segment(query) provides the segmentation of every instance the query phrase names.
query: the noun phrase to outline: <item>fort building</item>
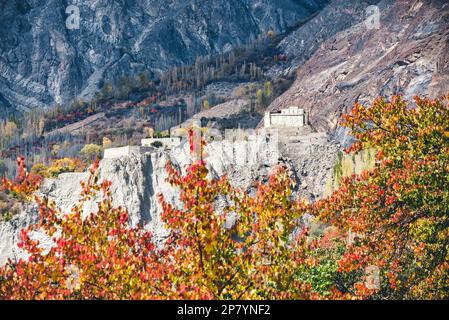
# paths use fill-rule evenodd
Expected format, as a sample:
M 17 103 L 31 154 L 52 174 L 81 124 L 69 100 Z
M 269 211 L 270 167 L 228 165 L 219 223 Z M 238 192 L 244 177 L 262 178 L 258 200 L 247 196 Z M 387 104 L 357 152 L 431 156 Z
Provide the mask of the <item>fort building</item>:
M 287 108 L 277 112 L 265 112 L 264 119 L 264 128 L 274 128 L 303 127 L 308 124 L 308 118 L 307 114 L 303 109 L 296 106 L 291 106 Z

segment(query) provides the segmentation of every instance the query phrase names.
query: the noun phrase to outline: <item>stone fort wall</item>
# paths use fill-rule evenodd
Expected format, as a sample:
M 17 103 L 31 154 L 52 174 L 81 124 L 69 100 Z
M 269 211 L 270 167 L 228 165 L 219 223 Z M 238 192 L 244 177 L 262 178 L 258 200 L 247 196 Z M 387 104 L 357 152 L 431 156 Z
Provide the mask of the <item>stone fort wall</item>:
M 122 147 L 106 149 L 104 151 L 104 158 L 107 159 L 111 159 L 118 158 L 126 156 L 142 154 L 146 152 L 151 152 L 152 148 L 137 146 L 126 146 Z

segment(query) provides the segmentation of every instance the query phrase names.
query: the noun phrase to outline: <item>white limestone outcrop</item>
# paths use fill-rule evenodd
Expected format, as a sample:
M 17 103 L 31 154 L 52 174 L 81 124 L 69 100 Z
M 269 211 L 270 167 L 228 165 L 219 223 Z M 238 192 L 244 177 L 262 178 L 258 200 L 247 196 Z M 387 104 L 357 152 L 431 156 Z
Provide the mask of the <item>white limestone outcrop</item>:
M 131 225 L 142 224 L 148 229 L 152 231 L 155 237 L 159 241 L 163 239 L 167 232 L 160 218 L 160 206 L 157 200 L 157 194 L 162 193 L 169 202 L 179 205 L 178 191 L 167 183 L 166 162 L 170 161 L 176 168 L 183 170 L 192 161 L 188 145 L 185 141 L 181 144 L 169 150 L 156 150 L 152 152 L 132 153 L 119 157 L 103 159 L 100 163 L 100 179 L 106 179 L 112 182 L 113 201 L 115 206 L 125 206 L 129 211 Z M 226 174 L 234 185 L 242 188 L 251 192 L 255 180 L 263 181 L 267 179 L 271 168 L 279 163 L 283 163 L 289 167 L 292 173 L 299 180 L 303 180 L 302 173 L 293 167 L 302 161 L 306 163 L 316 162 L 315 168 L 320 166 L 324 159 L 329 162 L 333 161 L 329 150 L 335 150 L 328 146 L 334 145 L 326 139 L 306 139 L 299 143 L 307 143 L 308 147 L 297 149 L 296 161 L 287 158 L 282 154 L 279 141 L 275 135 L 258 135 L 241 140 L 234 141 L 228 140 L 210 142 L 206 148 L 206 162 L 210 170 L 210 176 L 217 177 Z M 58 178 L 45 180 L 40 193 L 55 200 L 56 204 L 65 212 L 69 212 L 71 208 L 78 200 L 81 189 L 80 182 L 88 177 L 88 173 L 63 173 Z M 0 265 L 5 263 L 8 258 L 14 258 L 23 257 L 23 253 L 18 249 L 17 244 L 20 230 L 28 225 L 37 221 L 38 215 L 36 206 L 30 204 L 23 213 L 0 225 Z M 318 176 L 321 180 L 310 180 L 313 174 L 307 177 L 308 184 L 318 184 L 311 189 L 324 191 L 324 174 Z M 84 209 L 86 213 L 95 212 L 95 202 L 87 204 Z M 34 235 L 48 246 L 52 244 L 42 234 Z M 307 190 L 298 190 L 298 194 L 308 196 Z M 323 164 L 323 168 L 330 168 L 332 164 Z M 322 150 L 313 144 L 324 146 Z M 310 154 L 310 150 L 316 150 L 316 154 Z

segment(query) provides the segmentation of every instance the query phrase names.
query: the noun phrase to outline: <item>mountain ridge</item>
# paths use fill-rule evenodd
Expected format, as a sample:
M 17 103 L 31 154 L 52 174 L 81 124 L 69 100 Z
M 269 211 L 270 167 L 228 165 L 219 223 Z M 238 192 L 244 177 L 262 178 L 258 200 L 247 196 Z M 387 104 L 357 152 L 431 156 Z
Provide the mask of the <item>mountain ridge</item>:
M 323 7 L 328 1 L 302 1 L 295 0 L 269 1 L 247 0 L 211 1 L 191 0 L 187 2 L 174 0 L 170 1 L 146 0 L 141 2 L 103 1 L 92 3 L 88 1 L 75 1 L 79 14 L 79 29 L 67 30 L 64 25 L 69 16 L 65 11 L 70 3 L 55 1 L 29 1 L 15 0 L 1 4 L 0 30 L 0 115 L 5 115 L 15 109 L 27 110 L 34 107 L 44 108 L 66 103 L 76 97 L 90 99 L 103 81 L 116 81 L 120 76 L 145 72 L 160 73 L 175 65 L 194 62 L 196 56 L 220 53 L 241 45 L 269 31 L 282 32 L 307 16 Z

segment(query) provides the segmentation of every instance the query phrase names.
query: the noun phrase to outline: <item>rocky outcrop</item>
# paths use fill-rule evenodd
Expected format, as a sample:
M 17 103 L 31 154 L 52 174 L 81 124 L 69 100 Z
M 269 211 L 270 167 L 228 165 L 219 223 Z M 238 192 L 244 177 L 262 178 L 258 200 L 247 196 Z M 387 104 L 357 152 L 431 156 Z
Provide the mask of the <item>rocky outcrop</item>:
M 297 188 L 296 193 L 300 196 L 305 197 L 312 201 L 322 197 L 326 193 L 325 186 L 328 180 L 332 178 L 333 170 L 337 157 L 338 153 L 341 149 L 340 145 L 333 140 L 324 132 L 310 132 L 306 134 L 296 134 L 281 135 L 280 144 L 280 151 L 285 160 L 289 164 L 297 183 Z M 308 128 L 300 128 L 304 131 Z
M 299 51 L 293 59 L 298 67 L 297 79 L 290 89 L 272 103 L 268 110 L 277 110 L 293 105 L 297 105 L 309 112 L 311 124 L 318 130 L 332 131 L 342 144 L 349 144 L 350 138 L 345 131 L 338 127 L 338 120 L 341 114 L 350 110 L 356 101 L 363 103 L 370 103 L 378 96 L 404 95 L 406 99 L 410 99 L 415 95 L 422 95 L 434 98 L 447 93 L 449 84 L 449 8 L 447 1 L 392 1 L 388 0 L 365 2 L 339 0 L 334 1 L 314 18 L 292 35 L 294 41 L 288 36 L 283 45 L 288 52 Z M 313 50 L 307 45 L 310 30 L 318 30 L 313 26 L 322 21 L 322 31 L 317 33 L 316 50 L 308 57 L 308 50 Z M 365 9 L 374 2 L 380 13 L 379 25 L 372 24 Z M 346 24 L 342 22 L 351 17 Z
M 306 62 L 320 47 L 324 42 L 333 37 L 338 33 L 352 27 L 366 19 L 366 8 L 380 2 L 379 0 L 370 1 L 338 0 L 332 0 L 328 5 L 311 18 L 287 35 L 278 45 L 278 50 L 283 53 L 288 57 L 288 61 L 283 65 L 274 65 L 267 73 L 267 75 L 274 78 L 281 76 L 285 76 L 296 72 L 297 68 Z
M 159 72 L 179 63 L 192 63 L 197 56 L 224 52 L 249 41 L 269 31 L 282 32 L 321 8 L 328 0 L 263 0 L 187 0 L 101 1 L 13 0 L 0 2 L 0 116 L 4 116 L 16 108 L 23 109 L 51 106 L 57 103 L 64 103 L 77 96 L 86 99 L 91 97 L 101 82 L 118 79 L 124 75 L 136 76 L 143 71 Z M 77 6 L 76 10 L 69 8 L 73 3 Z M 79 29 L 76 19 L 79 10 Z
M 254 192 L 254 181 L 266 181 L 273 166 L 281 164 L 286 166 L 297 183 L 295 190 L 295 194 L 313 199 L 324 193 L 326 180 L 331 173 L 331 168 L 339 148 L 324 135 L 313 133 L 302 135 L 296 139 L 288 139 L 272 131 L 257 135 L 252 135 L 235 140 L 229 139 L 212 141 L 206 146 L 206 159 L 212 178 L 227 175 L 234 186 L 241 188 L 249 193 Z M 100 179 L 106 179 L 112 182 L 113 201 L 115 206 L 125 206 L 129 211 L 131 225 L 141 224 L 153 232 L 157 240 L 163 239 L 166 231 L 159 214 L 161 209 L 157 199 L 157 194 L 162 193 L 169 202 L 180 206 L 178 191 L 167 183 L 166 162 L 170 161 L 178 169 L 183 170 L 191 161 L 188 144 L 185 142 L 179 146 L 168 150 L 125 156 L 113 159 L 103 159 L 100 164 Z M 72 206 L 78 201 L 81 187 L 79 182 L 87 178 L 87 173 L 63 173 L 58 178 L 46 180 L 40 191 L 41 195 L 51 197 L 64 212 L 69 212 Z M 25 211 L 8 222 L 0 224 L 0 265 L 8 258 L 23 257 L 23 253 L 18 250 L 17 245 L 19 231 L 24 227 L 38 220 L 37 208 L 31 204 Z M 95 200 L 84 207 L 86 213 L 95 212 Z M 35 234 L 41 242 L 50 245 L 49 241 L 41 234 Z M 296 150 L 292 153 L 285 152 L 284 143 L 288 143 L 289 150 Z

